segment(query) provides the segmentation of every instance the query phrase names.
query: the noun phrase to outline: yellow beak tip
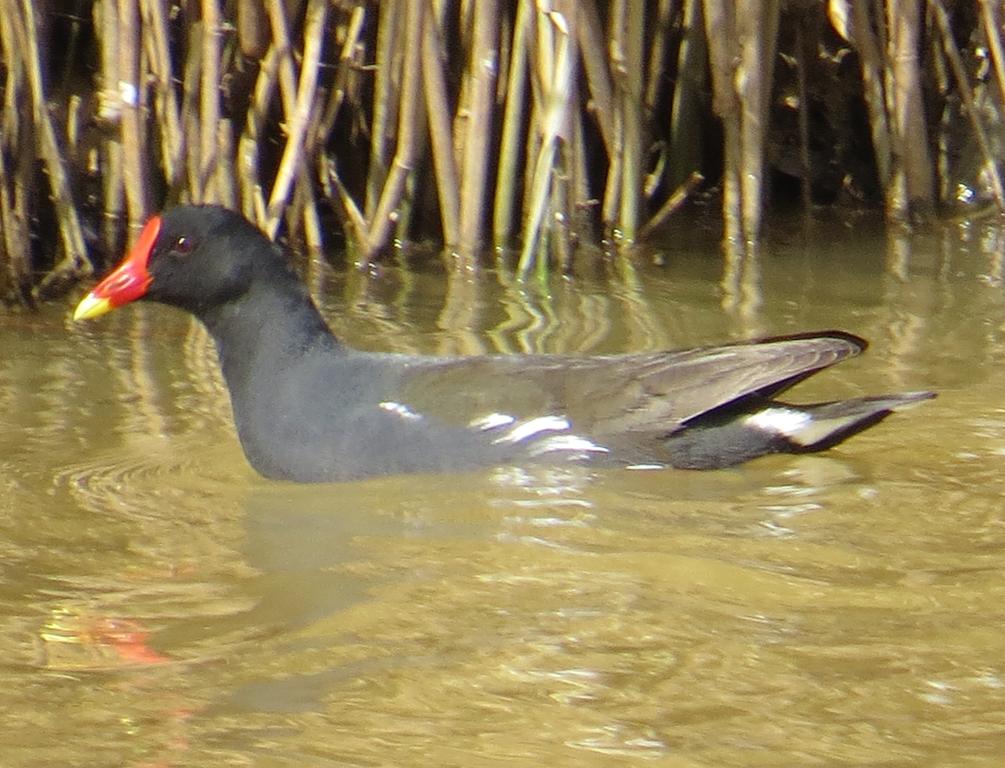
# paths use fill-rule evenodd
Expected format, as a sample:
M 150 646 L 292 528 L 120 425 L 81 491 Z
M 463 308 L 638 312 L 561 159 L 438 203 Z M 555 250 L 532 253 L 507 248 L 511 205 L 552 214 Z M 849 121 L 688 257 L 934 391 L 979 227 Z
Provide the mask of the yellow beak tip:
M 75 309 L 73 315 L 73 320 L 78 321 L 85 320 L 97 317 L 106 313 L 112 309 L 110 301 L 106 298 L 100 298 L 90 293 L 82 299 Z

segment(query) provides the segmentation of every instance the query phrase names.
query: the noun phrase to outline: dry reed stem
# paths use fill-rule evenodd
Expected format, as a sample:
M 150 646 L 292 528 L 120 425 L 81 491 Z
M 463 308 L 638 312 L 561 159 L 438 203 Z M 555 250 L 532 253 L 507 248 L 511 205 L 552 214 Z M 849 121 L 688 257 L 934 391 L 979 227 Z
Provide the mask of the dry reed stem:
M 622 159 L 620 206 L 616 230 L 621 239 L 631 242 L 636 236 L 641 214 L 643 174 L 642 169 L 643 146 L 642 115 L 645 0 L 618 0 L 616 6 L 621 13 L 613 19 L 614 28 L 612 39 L 615 81 L 618 92 L 618 109 L 621 115 L 623 136 L 621 149 Z
M 740 183 L 743 236 L 747 243 L 756 242 L 760 236 L 762 212 L 765 141 L 771 91 L 771 84 L 779 20 L 779 0 L 743 0 L 735 17 L 735 27 L 740 47 L 740 59 L 734 83 L 737 89 L 740 120 L 740 167 L 738 173 Z
M 734 48 L 737 36 L 733 8 L 729 0 L 704 0 L 704 17 L 713 87 L 713 109 L 722 121 L 724 138 L 723 199 L 723 212 L 725 240 L 728 245 L 733 247 L 743 242 L 741 203 L 741 186 L 739 178 L 741 157 L 741 138 L 739 110 L 734 84 Z
M 375 51 L 373 109 L 371 128 L 370 154 L 363 210 L 368 220 L 372 218 L 388 173 L 393 125 L 397 115 L 399 81 L 401 60 L 397 53 L 400 49 L 399 40 L 401 15 L 395 3 L 380 3 Z
M 412 4 L 378 3 L 375 18 L 365 16 L 373 4 L 342 1 L 190 0 L 172 5 L 151 0 L 98 0 L 90 4 L 98 60 L 99 132 L 89 133 L 88 103 L 67 79 L 79 62 L 76 23 L 61 14 L 55 1 L 7 0 L 10 12 L 3 14 L 5 108 L 0 120 L 5 166 L 0 208 L 5 258 L 23 281 L 25 263 L 13 264 L 14 239 L 27 237 L 31 205 L 55 205 L 66 265 L 87 267 L 70 194 L 93 134 L 101 141 L 102 233 L 105 248 L 116 248 L 125 216 L 135 226 L 150 207 L 147 185 L 164 178 L 168 200 L 214 200 L 238 206 L 273 235 L 284 217 L 293 236 L 303 233 L 312 248 L 321 244 L 317 183 L 342 212 L 365 262 L 386 246 L 394 227 L 402 238 L 427 213 L 438 217 L 446 244 L 471 257 L 481 246 L 487 220 L 496 245 L 507 243 L 523 219 L 522 270 L 548 267 L 548 251 L 564 266 L 576 233 L 590 229 L 592 184 L 605 184 L 600 216 L 609 233 L 649 235 L 680 203 L 675 192 L 641 228 L 645 199 L 686 181 L 701 161 L 707 102 L 703 80 L 707 42 L 716 113 L 722 120 L 724 138 L 723 211 L 727 241 L 743 244 L 759 237 L 768 111 L 781 2 L 777 0 L 618 0 L 608 5 L 572 0 L 459 0 L 419 0 L 420 26 L 403 12 Z M 930 210 L 936 196 L 921 93 L 934 74 L 917 59 L 926 23 L 936 30 L 953 76 L 945 82 L 965 103 L 986 167 L 995 170 L 990 143 L 977 115 L 958 40 L 987 45 L 996 83 L 995 106 L 1005 100 L 1005 61 L 997 0 L 980 0 L 975 14 L 948 15 L 940 0 L 827 0 L 831 23 L 857 51 L 880 183 L 891 220 Z M 785 4 L 785 22 L 796 33 L 803 204 L 810 207 L 808 100 L 816 36 L 799 5 Z M 533 28 L 535 9 L 560 14 L 568 28 L 567 49 L 573 67 L 582 61 L 583 78 L 570 76 L 560 111 L 554 106 L 558 43 L 529 48 Z M 362 216 L 324 153 L 354 151 L 369 142 L 370 161 L 352 162 L 353 194 L 365 203 Z M 649 112 L 670 103 L 669 150 L 646 178 L 649 127 L 666 117 Z M 225 107 L 247 111 L 237 140 L 226 118 L 222 84 L 233 77 L 232 98 L 251 98 Z M 64 84 L 57 117 L 43 85 L 50 61 Z M 249 95 L 237 46 L 246 56 L 265 58 Z M 37 193 L 39 160 L 52 192 L 52 204 Z M 425 184 L 412 168 L 428 156 L 435 176 Z M 223 43 L 232 10 L 237 12 L 237 45 Z M 271 149 L 272 116 L 281 111 L 276 157 Z M 995 175 L 991 183 L 999 206 L 1005 208 L 1002 181 Z M 419 196 L 435 190 L 440 208 L 434 213 Z M 953 168 L 939 166 L 942 191 L 950 187 Z M 67 33 L 71 38 L 66 52 L 46 48 Z M 375 54 L 378 66 L 372 84 L 363 72 Z M 592 139 L 587 113 L 596 121 L 602 145 Z M 443 29 L 458 30 L 459 42 L 441 40 Z M 149 128 L 142 117 L 148 101 L 156 123 Z M 335 64 L 334 75 L 321 79 L 321 67 Z M 328 29 L 340 42 L 324 49 Z M 667 64 L 668 54 L 679 43 L 676 64 Z M 500 59 L 499 29 L 508 37 Z M 352 149 L 334 145 L 346 135 Z
M 368 228 L 365 217 L 355 202 L 339 176 L 333 160 L 327 157 L 323 160 L 325 165 L 322 183 L 327 198 L 338 205 L 343 215 L 343 221 L 349 229 L 349 242 L 360 246 L 366 241 Z M 335 190 L 331 190 L 331 185 L 335 185 Z
M 266 222 L 266 205 L 258 167 L 259 146 L 263 138 L 263 131 L 268 109 L 277 86 L 280 56 L 278 49 L 271 45 L 260 65 L 259 72 L 252 93 L 251 103 L 246 113 L 245 126 L 238 141 L 238 151 L 237 166 L 239 170 L 241 209 L 245 216 L 262 228 Z
M 164 5 L 160 0 L 140 0 L 141 21 L 144 29 L 144 38 L 153 84 L 152 92 L 155 118 L 159 127 L 161 154 L 161 166 L 169 190 L 175 191 L 182 178 L 182 157 L 187 139 L 181 129 L 178 104 L 173 83 L 173 74 L 168 39 L 167 22 Z
M 808 55 L 812 55 L 812 50 L 809 49 L 806 16 L 802 15 L 796 20 L 795 51 L 797 77 L 799 154 L 801 174 L 800 181 L 800 193 L 804 216 L 808 216 L 812 209 L 812 192 L 809 115 L 807 61 Z
M 481 247 L 483 238 L 483 218 L 487 191 L 489 150 L 493 121 L 493 101 L 498 63 L 498 0 L 472 0 L 473 23 L 472 38 L 466 74 L 471 84 L 462 152 L 460 231 L 459 247 L 463 255 L 471 256 Z
M 140 111 L 145 90 L 140 78 L 139 23 L 138 7 L 134 0 L 118 0 L 118 18 L 120 26 L 120 39 L 118 47 L 118 108 L 122 141 L 123 174 L 122 179 L 126 198 L 129 227 L 135 229 L 140 227 L 148 211 L 147 181 L 148 175 L 144 161 L 145 157 L 143 137 L 140 124 Z
M 293 48 L 289 35 L 289 24 L 286 16 L 287 4 L 282 2 L 270 2 L 266 4 L 273 36 L 273 44 L 270 50 L 275 49 L 277 58 L 279 93 L 285 120 L 281 127 L 289 139 L 291 124 L 296 119 L 298 99 L 298 80 L 294 63 Z M 302 178 L 307 176 L 306 160 L 303 153 L 297 153 L 295 160 L 297 164 L 297 172 Z M 260 214 L 263 228 L 268 228 L 269 212 L 267 206 Z
M 921 0 L 888 0 L 888 54 L 893 90 L 886 95 L 891 99 L 895 142 L 894 182 L 891 188 L 893 195 L 889 200 L 889 210 L 896 219 L 907 219 L 911 212 L 923 208 L 926 213 L 934 208 L 934 182 L 922 101 L 921 73 L 918 58 L 921 12 Z
M 459 243 L 459 230 L 460 205 L 458 176 L 451 140 L 451 130 L 447 92 L 443 69 L 444 54 L 435 16 L 431 9 L 424 15 L 422 42 L 422 68 L 425 105 L 434 171 L 445 247 L 452 248 Z
M 962 58 L 954 39 L 949 19 L 944 7 L 938 0 L 928 0 L 929 10 L 935 20 L 941 36 L 945 53 L 949 61 L 960 92 L 961 104 L 968 116 L 983 159 L 984 168 L 988 171 L 993 193 L 999 210 L 1005 210 L 1005 193 L 995 157 L 987 134 L 980 119 L 980 115 Z
M 216 191 L 217 201 L 221 204 L 232 209 L 238 209 L 238 197 L 239 193 L 237 178 L 234 167 L 234 157 L 233 126 L 230 118 L 220 118 L 217 124 L 217 145 L 216 149 L 218 160 L 216 168 L 214 187 Z
M 2 234 L 0 252 L 5 258 L 8 278 L 21 302 L 31 304 L 30 247 L 27 210 L 24 192 L 27 188 L 26 170 L 31 153 L 20 150 L 22 135 L 19 124 L 27 120 L 24 111 L 17 109 L 24 87 L 24 68 L 20 51 L 24 49 L 14 33 L 13 22 L 0 19 L 0 46 L 4 53 L 4 63 L 7 69 L 3 103 L 3 113 L 0 117 L 0 230 Z M 7 155 L 19 159 L 13 172 L 5 166 Z
M 201 33 L 201 22 L 195 22 L 190 25 L 187 31 L 188 37 L 182 82 L 182 95 L 181 120 L 183 132 L 190 137 L 198 137 L 201 132 L 198 106 L 201 95 L 200 78 L 202 47 L 194 43 Z M 186 182 L 183 192 L 183 198 L 195 203 L 202 202 L 202 188 L 199 182 L 199 172 L 201 165 L 201 142 L 192 140 L 188 144 L 185 159 Z
M 320 149 L 331 132 L 339 115 L 342 106 L 349 97 L 351 103 L 350 87 L 353 68 L 358 64 L 362 45 L 360 41 L 365 19 L 365 7 L 357 6 L 352 10 L 345 32 L 345 39 L 338 60 L 335 81 L 329 92 L 329 96 L 323 110 L 313 110 L 320 115 L 311 125 L 306 143 L 308 150 L 307 154 L 311 155 Z
M 221 23 L 219 6 L 216 0 L 201 0 L 201 38 L 202 56 L 199 107 L 199 128 L 200 160 L 197 179 L 199 200 L 207 202 L 217 202 L 219 198 L 214 186 L 219 159 L 217 154 L 218 142 L 218 125 L 220 117 L 219 92 L 220 85 Z
M 46 168 L 63 247 L 63 257 L 41 283 L 38 290 L 43 291 L 49 285 L 68 276 L 88 274 L 92 271 L 90 263 L 85 257 L 86 250 L 69 179 L 45 97 L 38 36 L 32 0 L 21 0 L 22 16 L 17 36 L 25 42 L 24 54 L 31 110 L 36 132 L 37 149 Z M 17 23 L 15 13 L 8 16 L 8 23 Z
M 653 235 L 661 225 L 665 223 L 670 217 L 682 207 L 692 193 L 705 178 L 699 172 L 693 172 L 667 199 L 656 213 L 640 230 L 638 236 L 640 240 L 645 239 Z
M 682 35 L 677 60 L 677 72 L 670 118 L 670 143 L 668 161 L 668 183 L 672 186 L 684 183 L 688 176 L 699 169 L 704 138 L 701 126 L 708 76 L 706 64 L 707 54 L 706 38 L 703 27 L 702 0 L 684 0 Z
M 890 182 L 892 170 L 892 147 L 885 93 L 883 53 L 870 22 L 868 2 L 839 2 L 832 0 L 828 6 L 828 13 L 833 27 L 854 46 L 859 55 L 864 99 L 868 113 L 872 144 L 880 185 L 885 190 Z
M 980 0 L 980 8 L 982 21 L 990 53 L 1000 98 L 1005 100 L 1005 55 L 1001 35 L 1001 28 L 998 20 L 1001 7 L 1001 0 Z
M 613 158 L 615 154 L 613 133 L 614 97 L 608 61 L 603 54 L 607 49 L 603 29 L 596 6 L 591 3 L 584 3 L 579 7 L 576 31 L 578 37 L 577 47 L 581 54 L 584 72 L 591 99 L 591 113 L 597 122 L 608 159 Z
M 542 224 L 549 206 L 548 192 L 555 189 L 553 182 L 563 134 L 568 121 L 569 99 L 565 98 L 571 87 L 574 54 L 570 50 L 570 34 L 564 16 L 556 12 L 539 13 L 537 26 L 536 68 L 539 72 L 542 99 L 539 148 L 529 186 L 531 190 L 518 269 L 521 278 L 525 278 L 535 263 L 546 266 L 548 260 L 538 253 L 538 241 Z M 552 209 L 562 211 L 564 207 Z
M 238 42 L 243 55 L 252 60 L 261 59 L 267 52 L 270 40 L 267 34 L 268 30 L 268 23 L 263 0 L 238 0 L 235 13 Z
M 623 164 L 622 160 L 623 134 L 621 127 L 621 112 L 617 109 L 613 114 L 612 137 L 611 153 L 609 157 L 606 182 L 601 207 L 601 218 L 605 239 L 616 240 L 616 231 L 618 211 L 620 202 L 621 180 Z
M 669 32 L 672 14 L 675 9 L 676 3 L 672 0 L 658 0 L 654 14 L 655 19 L 647 33 L 646 37 L 651 41 L 649 54 L 647 58 L 643 104 L 647 114 L 651 114 L 655 111 L 662 87 L 663 71 L 663 64 L 670 39 Z M 650 25 L 650 20 L 646 19 L 646 24 Z
M 100 87 L 98 91 L 98 119 L 113 124 L 118 117 L 118 100 L 117 91 L 119 78 L 118 31 L 118 10 L 116 0 L 103 0 L 93 6 L 94 25 L 101 30 L 99 51 L 101 68 L 99 78 Z M 104 134 L 101 143 L 102 189 L 104 214 L 102 232 L 106 247 L 117 250 L 120 244 L 121 224 L 125 202 L 123 183 L 123 161 L 121 137 L 109 131 Z
M 300 3 L 274 2 L 267 2 L 266 5 L 273 37 L 273 43 L 278 53 L 278 68 L 279 92 L 285 121 L 279 126 L 289 139 L 290 125 L 297 111 L 298 89 L 298 78 L 295 65 L 293 47 L 289 34 L 289 24 L 286 13 L 291 8 L 295 11 Z M 305 157 L 301 154 L 297 155 L 298 172 L 303 176 L 307 174 Z M 267 207 L 262 213 L 263 227 L 267 227 L 269 212 Z
M 423 101 L 422 94 L 421 54 L 422 46 L 424 3 L 414 2 L 409 4 L 405 19 L 405 58 L 403 62 L 403 76 L 396 149 L 389 174 L 380 195 L 374 214 L 370 220 L 367 235 L 360 258 L 361 264 L 366 265 L 386 245 L 394 220 L 393 213 L 401 203 L 406 181 L 413 171 L 419 136 L 418 129 Z
M 567 273 L 570 269 L 575 246 L 580 236 L 592 231 L 584 217 L 590 207 L 590 193 L 583 141 L 583 100 L 581 95 L 582 79 L 579 73 L 582 57 L 578 45 L 580 37 L 577 29 L 580 22 L 582 4 L 576 0 L 555 0 L 555 10 L 559 12 L 569 29 L 568 47 L 569 85 L 566 94 L 566 103 L 557 163 L 557 171 L 553 181 L 553 219 L 552 228 L 556 238 L 555 256 L 559 269 Z
M 327 17 L 328 0 L 309 0 L 304 33 L 305 41 L 302 64 L 296 99 L 292 114 L 287 114 L 287 139 L 282 158 L 272 190 L 266 212 L 265 230 L 270 238 L 274 238 L 297 166 L 302 164 L 302 150 L 312 106 L 316 100 L 317 78 L 322 49 L 322 39 Z
M 308 185 L 303 183 L 298 183 L 297 192 L 305 198 L 302 205 L 303 211 L 302 217 L 303 221 L 304 242 L 308 251 L 313 254 L 319 254 L 323 249 L 324 241 L 321 222 L 314 195 L 310 194 L 310 189 Z
M 285 2 L 266 2 L 272 36 L 272 47 L 276 50 L 278 57 L 278 73 L 281 99 L 283 112 L 287 120 L 294 113 L 296 97 L 296 75 L 293 56 L 293 48 L 289 38 L 288 22 L 285 9 Z
M 21 54 L 26 44 L 19 36 L 23 31 L 23 26 L 20 22 L 20 9 L 14 8 L 9 16 L 0 18 L 0 48 L 3 52 L 3 59 L 6 70 L 4 81 L 3 109 L 0 113 L 0 147 L 9 148 L 13 151 L 21 141 L 20 125 L 24 118 L 24 111 L 17 108 L 22 101 L 25 84 L 24 60 Z
M 585 142 L 583 121 L 577 113 L 570 111 L 570 117 L 572 124 L 572 157 L 571 161 L 573 176 L 573 197 L 569 205 L 571 216 L 571 235 L 585 242 L 595 242 L 594 233 L 595 229 L 592 224 L 598 201 L 591 197 L 587 164 L 587 150 Z
M 11 177 L 5 163 L 6 149 L 0 149 L 0 225 L 3 237 L 2 245 L 7 264 L 7 274 L 10 282 L 23 302 L 30 299 L 30 247 L 26 213 L 23 206 L 23 196 L 18 196 L 16 185 L 13 195 L 6 181 Z
M 496 248 L 504 248 L 511 239 L 518 191 L 517 180 L 522 137 L 524 133 L 523 121 L 525 112 L 526 91 L 528 72 L 528 39 L 533 28 L 532 0 L 519 0 L 516 9 L 507 75 L 495 193 L 493 213 L 493 241 Z

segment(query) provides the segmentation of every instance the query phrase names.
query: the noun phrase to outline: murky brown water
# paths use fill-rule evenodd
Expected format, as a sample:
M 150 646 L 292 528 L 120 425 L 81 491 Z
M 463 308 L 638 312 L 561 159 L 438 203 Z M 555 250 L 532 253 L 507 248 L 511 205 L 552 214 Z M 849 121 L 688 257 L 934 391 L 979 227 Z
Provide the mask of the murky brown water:
M 854 227 L 783 238 L 724 293 L 718 253 L 680 244 L 665 266 L 616 271 L 554 284 L 551 299 L 515 289 L 493 274 L 446 280 L 433 269 L 407 275 L 390 267 L 376 279 L 328 274 L 322 279 L 333 324 L 346 340 L 367 348 L 443 352 L 640 350 L 834 326 L 872 340 L 870 353 L 799 387 L 806 398 L 934 387 L 942 396 L 821 457 L 771 457 L 735 470 L 712 473 L 499 471 L 458 477 L 395 478 L 341 486 L 299 487 L 261 481 L 243 463 L 208 343 L 185 317 L 160 307 L 137 307 L 78 328 L 67 322 L 69 306 L 0 316 L 0 760 L 3 766 L 488 766 L 904 766 L 1001 765 L 1005 736 L 1005 308 L 1000 231 L 982 224 L 896 243 Z

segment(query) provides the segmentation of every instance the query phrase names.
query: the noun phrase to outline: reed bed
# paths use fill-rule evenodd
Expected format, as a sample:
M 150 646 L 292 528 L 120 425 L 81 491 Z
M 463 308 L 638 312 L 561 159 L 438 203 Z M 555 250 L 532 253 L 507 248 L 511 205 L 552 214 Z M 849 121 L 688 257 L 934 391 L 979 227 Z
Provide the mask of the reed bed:
M 179 202 L 220 203 L 240 210 L 274 237 L 281 233 L 308 249 L 343 248 L 362 266 L 404 242 L 437 240 L 464 270 L 492 253 L 514 249 L 519 277 L 570 268 L 583 243 L 603 243 L 616 255 L 640 239 L 658 238 L 679 223 L 674 214 L 691 201 L 719 200 L 726 253 L 736 256 L 757 243 L 772 210 L 833 205 L 880 208 L 891 222 L 919 222 L 944 210 L 1005 209 L 1000 173 L 1005 79 L 1001 0 L 844 0 L 784 2 L 777 0 L 407 0 L 0 0 L 0 228 L 0 293 L 25 303 L 59 292 L 117 256 L 151 210 Z

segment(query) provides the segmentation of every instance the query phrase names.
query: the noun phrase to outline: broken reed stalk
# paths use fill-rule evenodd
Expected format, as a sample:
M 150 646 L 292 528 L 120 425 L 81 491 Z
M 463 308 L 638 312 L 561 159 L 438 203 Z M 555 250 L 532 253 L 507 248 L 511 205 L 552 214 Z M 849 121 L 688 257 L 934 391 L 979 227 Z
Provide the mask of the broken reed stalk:
M 704 177 L 698 172 L 693 172 L 667 199 L 658 211 L 641 229 L 639 233 L 640 240 L 650 236 L 676 212 L 685 204 L 688 198 L 697 187 L 704 181 Z

